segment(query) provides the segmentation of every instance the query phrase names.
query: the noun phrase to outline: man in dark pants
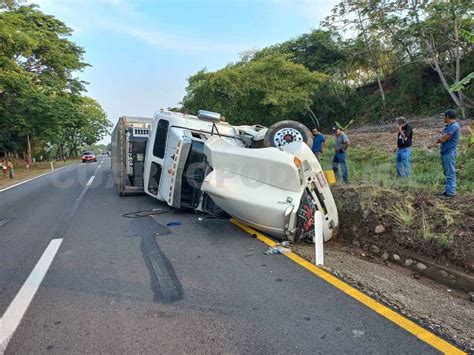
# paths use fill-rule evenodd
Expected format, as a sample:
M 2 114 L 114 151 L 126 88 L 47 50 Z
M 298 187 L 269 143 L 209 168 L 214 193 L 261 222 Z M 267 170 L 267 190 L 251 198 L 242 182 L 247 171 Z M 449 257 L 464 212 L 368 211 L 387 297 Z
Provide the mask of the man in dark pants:
M 336 136 L 335 143 L 335 154 L 333 160 L 333 169 L 337 180 L 339 180 L 339 164 L 342 172 L 343 182 L 349 182 L 349 176 L 346 161 L 346 151 L 350 143 L 348 138 L 346 134 L 342 130 L 340 127 L 333 128 L 335 131 Z
M 443 130 L 440 137 L 437 139 L 437 143 L 441 143 L 440 149 L 442 166 L 446 181 L 445 191 L 443 193 L 444 196 L 449 197 L 454 197 L 456 194 L 456 166 L 457 148 L 460 138 L 460 127 L 456 120 L 456 113 L 454 110 L 450 109 L 444 113 L 444 122 L 446 125 Z
M 408 125 L 404 117 L 400 117 L 396 119 L 397 127 L 398 125 L 397 138 L 397 146 L 396 163 L 396 167 L 397 173 L 399 177 L 410 177 L 410 160 L 412 141 L 413 132 L 412 128 Z
M 313 128 L 311 132 L 312 132 L 313 138 L 312 150 L 315 155 L 321 164 L 321 162 L 322 156 L 326 140 L 325 136 L 319 132 L 317 128 Z

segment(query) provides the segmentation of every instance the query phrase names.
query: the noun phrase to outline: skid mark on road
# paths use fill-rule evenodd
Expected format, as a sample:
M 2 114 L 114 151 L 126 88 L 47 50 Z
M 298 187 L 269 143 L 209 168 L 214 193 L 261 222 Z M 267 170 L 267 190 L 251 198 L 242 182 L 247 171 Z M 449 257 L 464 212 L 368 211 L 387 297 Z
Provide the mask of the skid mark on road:
M 463 351 L 410 320 L 351 286 L 331 274 L 316 266 L 294 253 L 283 254 L 283 255 L 312 273 L 366 306 L 380 315 L 396 324 L 400 327 L 431 346 L 445 354 L 467 354 Z M 276 244 L 273 240 L 263 234 L 244 224 L 236 219 L 232 218 L 231 222 L 248 233 L 254 235 L 262 242 L 270 246 L 275 246 Z
M 162 226 L 149 216 L 142 218 L 137 218 L 133 219 L 126 233 L 125 237 L 141 237 L 141 250 L 150 274 L 152 288 L 155 296 L 154 300 L 159 302 L 170 303 L 178 301 L 183 298 L 183 291 L 182 286 L 171 263 L 166 256 L 160 249 L 155 240 L 155 235 L 166 235 L 171 233 L 167 228 Z
M 51 241 L 22 287 L 9 306 L 0 320 L 0 354 L 4 353 L 11 338 L 16 330 L 34 297 L 41 284 L 43 279 L 47 272 L 62 242 L 62 239 L 53 239 Z

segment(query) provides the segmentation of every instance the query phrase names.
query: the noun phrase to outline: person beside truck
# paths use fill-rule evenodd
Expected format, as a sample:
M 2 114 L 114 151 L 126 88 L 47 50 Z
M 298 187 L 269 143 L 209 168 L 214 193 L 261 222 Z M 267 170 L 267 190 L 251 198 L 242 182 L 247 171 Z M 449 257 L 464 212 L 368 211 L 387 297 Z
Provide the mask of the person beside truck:
M 316 127 L 311 130 L 313 137 L 312 150 L 315 155 L 320 163 L 321 163 L 322 155 L 326 144 L 326 140 L 325 136 L 321 133 L 319 131 Z
M 399 117 L 395 120 L 397 125 L 397 141 L 396 164 L 396 168 L 398 176 L 403 178 L 405 177 L 409 177 L 411 172 L 411 166 L 410 161 L 412 141 L 413 133 L 413 129 L 408 124 L 404 117 Z
M 350 144 L 349 138 L 347 136 L 343 131 L 341 127 L 334 127 L 333 130 L 336 136 L 335 143 L 335 154 L 333 158 L 333 169 L 336 179 L 338 180 L 340 179 L 339 172 L 339 166 L 340 166 L 342 174 L 343 181 L 347 183 L 349 182 L 349 177 L 347 165 L 346 160 L 346 152 Z
M 456 166 L 457 148 L 460 138 L 460 127 L 456 120 L 456 112 L 449 108 L 444 114 L 444 120 L 445 126 L 441 133 L 441 136 L 436 140 L 440 144 L 441 164 L 442 162 L 443 171 L 446 181 L 445 189 L 442 195 L 450 198 L 456 196 Z

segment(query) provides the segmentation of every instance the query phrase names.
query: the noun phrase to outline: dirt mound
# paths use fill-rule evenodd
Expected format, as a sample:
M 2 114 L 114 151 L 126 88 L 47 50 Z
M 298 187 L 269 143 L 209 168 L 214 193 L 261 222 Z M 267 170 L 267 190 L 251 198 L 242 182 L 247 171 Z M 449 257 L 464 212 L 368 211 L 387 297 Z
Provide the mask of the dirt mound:
M 334 187 L 333 192 L 338 206 L 340 223 L 340 232 L 339 237 L 346 242 L 359 244 L 367 250 L 388 249 L 392 251 L 424 258 L 438 265 L 446 267 L 455 267 L 462 271 L 470 273 L 474 272 L 474 210 L 472 206 L 474 202 L 474 194 L 467 194 L 451 200 L 445 200 L 424 192 L 414 191 L 415 192 L 398 191 L 371 186 Z
M 362 147 L 376 146 L 385 151 L 394 151 L 396 148 L 396 128 L 394 123 L 390 122 L 379 126 L 367 126 L 351 129 L 348 132 L 352 145 Z M 439 149 L 439 145 L 435 142 L 444 126 L 443 120 L 438 117 L 430 117 L 416 120 L 407 120 L 413 129 L 413 147 L 420 147 L 432 151 Z M 472 120 L 463 120 L 458 122 L 461 126 L 461 134 L 466 135 L 471 134 L 474 129 Z

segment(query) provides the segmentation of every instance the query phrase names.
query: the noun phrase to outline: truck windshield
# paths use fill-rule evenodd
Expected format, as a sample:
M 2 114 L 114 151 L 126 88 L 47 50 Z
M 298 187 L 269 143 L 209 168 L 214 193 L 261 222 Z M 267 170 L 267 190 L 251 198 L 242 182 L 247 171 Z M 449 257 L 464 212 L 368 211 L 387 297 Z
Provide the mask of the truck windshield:
M 157 132 L 156 132 L 154 144 L 153 149 L 153 155 L 159 158 L 163 158 L 165 153 L 166 144 L 167 136 L 168 132 L 169 122 L 166 120 L 161 119 L 158 123 L 157 126 Z

